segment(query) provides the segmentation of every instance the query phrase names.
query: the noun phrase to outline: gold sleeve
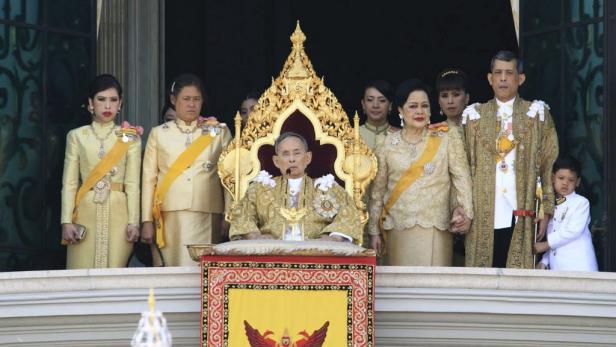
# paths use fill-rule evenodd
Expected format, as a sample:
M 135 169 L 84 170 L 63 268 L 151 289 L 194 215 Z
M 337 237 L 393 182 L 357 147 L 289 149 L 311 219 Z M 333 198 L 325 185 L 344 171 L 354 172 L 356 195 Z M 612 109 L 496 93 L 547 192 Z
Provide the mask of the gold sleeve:
M 243 235 L 254 232 L 260 232 L 258 225 L 258 215 L 256 203 L 258 183 L 252 183 L 248 188 L 244 196 L 231 210 L 229 217 L 230 226 L 229 237 L 232 240 L 240 239 Z
M 552 116 L 545 107 L 545 119 L 542 123 L 543 128 L 541 132 L 542 136 L 540 140 L 540 152 L 538 157 L 540 174 L 544 196 L 543 202 L 544 206 L 544 212 L 553 216 L 555 204 L 555 195 L 552 182 L 552 167 L 558 156 L 559 151 L 557 135 Z
M 73 223 L 72 218 L 73 212 L 75 208 L 75 197 L 80 184 L 79 159 L 79 146 L 76 138 L 77 134 L 77 130 L 72 130 L 67 135 L 62 183 L 61 206 L 61 224 L 69 223 Z
M 340 208 L 338 212 L 331 223 L 322 229 L 321 234 L 328 234 L 334 232 L 341 233 L 353 238 L 356 241 L 361 239 L 363 233 L 363 229 L 360 220 L 359 213 L 351 196 L 339 186 L 336 183 L 331 189 L 335 196 L 336 200 L 340 201 Z
M 385 146 L 377 146 L 375 152 L 378 162 L 378 171 L 372 186 L 372 190 L 370 195 L 369 210 L 368 231 L 370 235 L 380 235 L 380 228 L 379 223 L 384 204 L 384 197 L 387 191 L 388 179 L 388 171 L 386 159 Z
M 142 194 L 141 198 L 142 210 L 142 221 L 145 222 L 153 221 L 152 211 L 152 207 L 154 196 L 154 192 L 157 182 L 158 173 L 157 148 L 157 135 L 158 129 L 153 127 L 149 135 L 145 150 L 143 162 L 142 187 Z
M 466 153 L 462 139 L 461 129 L 458 127 L 451 127 L 448 133 L 448 165 L 452 186 L 451 192 L 454 195 L 455 207 L 462 207 L 469 218 L 473 219 L 472 190 L 472 186 L 469 167 Z
M 141 156 L 141 140 L 139 137 L 130 144 L 127 155 L 124 183 L 124 187 L 127 199 L 128 219 L 128 224 L 139 225 L 140 219 L 139 220 L 140 208 L 140 188 Z

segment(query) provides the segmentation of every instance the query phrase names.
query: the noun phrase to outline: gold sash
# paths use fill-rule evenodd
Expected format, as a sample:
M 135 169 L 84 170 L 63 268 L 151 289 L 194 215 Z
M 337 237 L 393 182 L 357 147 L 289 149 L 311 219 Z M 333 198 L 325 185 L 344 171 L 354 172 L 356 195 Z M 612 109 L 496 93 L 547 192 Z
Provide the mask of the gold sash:
M 72 221 L 75 222 L 77 218 L 77 209 L 81 200 L 86 193 L 93 188 L 95 184 L 101 180 L 124 156 L 128 151 L 130 142 L 124 142 L 120 139 L 118 139 L 111 149 L 99 162 L 93 169 L 83 183 L 76 194 L 74 210 L 73 212 Z
M 384 206 L 380 218 L 380 227 L 385 243 L 387 239 L 387 235 L 383 227 L 384 220 L 390 209 L 395 203 L 404 191 L 414 183 L 417 179 L 423 175 L 424 171 L 424 166 L 433 160 L 439 148 L 442 141 L 441 137 L 437 135 L 429 135 L 426 146 L 420 157 L 414 162 L 410 166 L 403 174 L 395 186 L 388 200 Z
M 152 209 L 154 219 L 156 223 L 156 243 L 161 248 L 165 247 L 164 226 L 161 210 L 161 206 L 170 187 L 175 180 L 187 167 L 191 165 L 194 161 L 212 142 L 215 137 L 207 135 L 203 135 L 199 137 L 179 155 L 177 159 L 174 161 L 169 170 L 160 183 L 156 187 L 154 193 L 154 197 Z

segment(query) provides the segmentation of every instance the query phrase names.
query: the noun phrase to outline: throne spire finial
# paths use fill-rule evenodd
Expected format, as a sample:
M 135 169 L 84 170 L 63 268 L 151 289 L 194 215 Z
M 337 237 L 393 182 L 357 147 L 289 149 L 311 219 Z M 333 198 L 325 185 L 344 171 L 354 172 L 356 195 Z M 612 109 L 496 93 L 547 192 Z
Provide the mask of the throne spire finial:
M 293 33 L 290 37 L 291 41 L 292 42 L 294 47 L 303 47 L 303 43 L 305 42 L 306 38 L 305 34 L 302 31 L 300 25 L 300 21 L 298 20 L 297 19 L 295 31 Z

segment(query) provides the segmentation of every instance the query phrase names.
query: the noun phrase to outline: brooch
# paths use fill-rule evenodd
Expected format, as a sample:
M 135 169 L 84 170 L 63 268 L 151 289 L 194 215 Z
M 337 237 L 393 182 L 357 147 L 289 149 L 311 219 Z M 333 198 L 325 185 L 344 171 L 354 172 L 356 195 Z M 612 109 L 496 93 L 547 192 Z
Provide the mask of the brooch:
M 214 164 L 211 160 L 207 160 L 207 161 L 203 163 L 203 167 L 206 172 L 207 172 L 211 171 L 214 166 Z
M 202 134 L 207 134 L 208 132 L 210 136 L 214 137 L 218 135 L 221 131 L 220 127 L 214 125 L 210 125 L 206 124 L 201 127 L 202 131 Z
M 334 197 L 328 194 L 322 194 L 316 197 L 314 201 L 313 206 L 318 215 L 322 217 L 330 219 L 334 217 L 338 212 L 340 206 Z
M 424 170 L 424 174 L 426 175 L 430 175 L 435 171 L 436 167 L 436 166 L 434 163 L 430 162 L 428 163 L 426 163 L 423 168 Z

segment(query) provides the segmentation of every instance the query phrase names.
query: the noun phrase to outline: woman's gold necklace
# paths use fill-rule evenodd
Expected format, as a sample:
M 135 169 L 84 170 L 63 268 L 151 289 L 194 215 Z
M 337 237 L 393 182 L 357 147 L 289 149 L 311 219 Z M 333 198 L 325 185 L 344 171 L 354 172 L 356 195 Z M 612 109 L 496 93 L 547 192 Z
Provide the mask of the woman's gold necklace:
M 197 124 L 196 126 L 191 129 L 182 129 L 179 125 L 177 119 L 174 122 L 178 130 L 187 136 L 186 138 L 185 147 L 189 147 L 191 145 L 192 141 L 192 135 L 198 128 Z
M 98 157 L 102 159 L 105 155 L 106 154 L 104 146 L 104 142 L 111 134 L 115 128 L 115 124 L 111 126 L 109 131 L 103 138 L 99 137 L 94 128 L 92 124 L 90 124 L 90 127 L 93 133 L 97 140 L 99 140 L 100 144 L 98 153 Z

